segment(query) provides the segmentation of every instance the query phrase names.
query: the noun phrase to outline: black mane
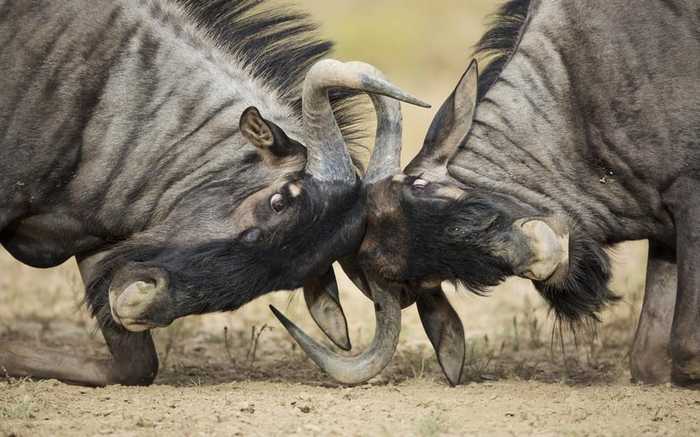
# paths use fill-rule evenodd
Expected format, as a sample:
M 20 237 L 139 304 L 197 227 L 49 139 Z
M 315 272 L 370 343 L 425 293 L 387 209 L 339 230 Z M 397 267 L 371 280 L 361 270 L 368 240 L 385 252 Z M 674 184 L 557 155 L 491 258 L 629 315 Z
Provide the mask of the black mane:
M 331 55 L 334 43 L 330 41 L 319 39 L 317 35 L 318 26 L 310 20 L 307 14 L 291 11 L 266 0 L 170 0 L 182 6 L 215 41 L 225 48 L 247 69 L 256 77 L 275 88 L 286 103 L 292 107 L 301 116 L 301 88 L 306 73 L 315 62 Z M 356 96 L 360 93 L 346 90 L 334 90 L 329 94 L 336 119 L 350 150 L 355 165 L 360 169 L 367 150 L 358 143 L 365 136 L 359 124 L 363 120 L 362 111 L 358 108 Z
M 507 0 L 492 16 L 489 28 L 476 45 L 473 56 L 482 63 L 487 62 L 487 67 L 480 72 L 478 96 L 480 100 L 495 82 L 520 42 L 521 34 L 525 25 L 531 0 Z

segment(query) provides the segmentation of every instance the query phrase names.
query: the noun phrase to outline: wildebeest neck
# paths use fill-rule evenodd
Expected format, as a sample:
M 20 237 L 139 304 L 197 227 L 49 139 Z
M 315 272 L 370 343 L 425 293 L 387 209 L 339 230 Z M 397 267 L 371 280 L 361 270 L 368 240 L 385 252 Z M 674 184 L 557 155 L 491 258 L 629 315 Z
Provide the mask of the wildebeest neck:
M 574 1 L 550 2 L 545 0 L 534 12 L 517 48 L 496 81 L 478 104 L 473 128 L 467 142 L 450 161 L 449 173 L 460 183 L 509 194 L 544 211 L 565 212 L 583 222 L 597 240 L 607 242 L 643 238 L 651 233 L 666 240 L 672 222 L 661 202 L 657 183 L 680 170 L 675 151 L 657 157 L 657 148 L 664 143 L 671 150 L 688 141 L 684 133 L 693 128 L 679 118 L 663 121 L 657 112 L 663 108 L 693 105 L 691 94 L 670 94 L 665 84 L 668 77 L 678 77 L 682 86 L 697 87 L 689 82 L 690 72 L 699 62 L 691 57 L 681 66 L 676 59 L 664 61 L 671 53 L 658 41 L 670 41 L 673 37 L 642 32 L 645 19 L 674 20 L 660 4 L 645 4 L 643 13 L 626 2 L 598 2 L 582 4 Z M 597 23 L 596 32 L 576 24 L 581 22 Z M 643 61 L 639 58 L 640 46 L 649 50 Z M 642 159 L 631 157 L 632 150 L 637 152 Z M 613 21 L 605 14 L 615 14 Z M 640 223 L 639 217 L 650 217 Z
M 227 54 L 222 52 L 201 32 L 176 21 L 175 10 L 165 12 L 166 1 L 130 8 L 106 2 L 103 9 L 98 6 L 80 12 L 81 2 L 61 2 L 59 11 L 46 6 L 47 22 L 36 18 L 44 33 L 56 28 L 51 48 L 39 54 L 52 69 L 42 69 L 27 82 L 28 91 L 22 92 L 21 84 L 4 83 L 7 89 L 18 89 L 17 101 L 5 107 L 14 107 L 12 115 L 2 127 L 6 157 L 0 165 L 3 176 L 17 183 L 11 193 L 2 192 L 2 199 L 11 199 L 10 210 L 23 219 L 11 226 L 14 237 L 28 233 L 21 230 L 30 224 L 33 235 L 41 234 L 43 254 L 53 247 L 62 252 L 52 263 L 59 262 L 77 252 L 88 250 L 107 241 L 122 238 L 156 223 L 191 192 L 226 184 L 234 203 L 281 174 L 301 170 L 303 162 L 292 162 L 283 169 L 260 165 L 260 157 L 238 132 L 238 118 L 245 107 L 255 105 L 290 135 L 299 137 L 300 126 L 293 108 L 273 90 L 265 89 Z M 39 137 L 37 144 L 51 140 L 51 153 L 35 155 L 31 174 L 8 165 L 23 158 L 27 138 Z M 71 67 L 73 47 L 87 47 L 83 65 Z M 30 48 L 30 29 L 17 30 L 13 42 Z M 17 68 L 34 70 L 33 58 L 29 55 L 14 62 Z M 42 126 L 18 123 L 22 120 L 41 119 Z M 47 89 L 35 89 L 34 83 L 48 82 Z M 81 23 L 77 18 L 87 13 L 91 18 Z M 38 231 L 51 227 L 50 236 Z
M 235 63 L 213 49 L 208 60 L 202 48 L 188 46 L 186 38 L 163 38 L 146 46 L 148 40 L 141 41 L 140 48 L 150 60 L 140 62 L 127 58 L 107 80 L 97 110 L 100 115 L 90 120 L 85 129 L 81 168 L 72 184 L 81 188 L 80 197 L 98 205 L 97 219 L 109 224 L 114 219 L 112 211 L 128 211 L 117 219 L 121 225 L 135 231 L 163 218 L 190 192 L 217 185 L 227 185 L 231 191 L 230 200 L 241 199 L 285 172 L 294 172 L 304 167 L 300 160 L 285 168 L 274 168 L 263 165 L 254 148 L 245 141 L 238 130 L 238 119 L 245 108 L 254 105 L 289 134 L 298 138 L 300 127 L 291 122 L 296 119 L 291 109 L 279 101 L 276 93 L 264 89 Z M 166 20 L 161 25 L 141 32 L 153 32 L 153 38 L 173 32 Z M 135 84 L 132 77 L 140 78 Z

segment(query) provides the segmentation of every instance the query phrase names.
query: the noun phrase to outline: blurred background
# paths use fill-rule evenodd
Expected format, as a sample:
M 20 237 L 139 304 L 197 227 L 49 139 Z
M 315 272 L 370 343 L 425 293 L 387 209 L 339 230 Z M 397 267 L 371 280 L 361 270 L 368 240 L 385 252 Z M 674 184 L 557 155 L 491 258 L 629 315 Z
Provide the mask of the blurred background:
M 309 12 L 321 26 L 321 34 L 337 42 L 338 59 L 367 61 L 383 70 L 395 84 L 433 105 L 430 110 L 404 105 L 404 165 L 418 152 L 431 119 L 468 65 L 473 46 L 483 32 L 489 15 L 499 3 L 493 0 L 309 0 L 296 2 L 297 8 Z M 616 265 L 613 287 L 626 301 L 606 313 L 597 338 L 586 337 L 574 347 L 567 336 L 562 348 L 545 307 L 528 281 L 513 279 L 493 290 L 489 297 L 477 297 L 463 291 L 448 293 L 463 321 L 467 337 L 467 365 L 465 379 L 502 378 L 557 378 L 583 375 L 587 378 L 628 378 L 627 359 L 643 291 L 646 245 L 638 241 L 613 249 Z M 168 328 L 156 330 L 155 335 L 162 368 L 159 382 L 195 375 L 223 380 L 240 377 L 243 363 L 247 377 L 299 377 L 300 368 L 311 378 L 326 379 L 299 351 L 266 307 L 272 302 L 319 340 L 324 338 L 308 316 L 301 293 L 278 292 L 263 297 L 233 313 L 182 318 Z M 9 339 L 91 355 L 106 355 L 106 349 L 84 307 L 80 307 L 82 285 L 73 259 L 56 269 L 40 270 L 21 265 L 0 248 L 0 339 Z M 405 310 L 399 351 L 389 369 L 383 374 L 385 378 L 442 377 L 414 307 Z M 369 344 L 374 331 L 374 316 L 371 303 L 337 270 L 355 352 Z M 280 362 L 298 365 L 280 367 Z
M 296 2 L 322 24 L 321 33 L 336 42 L 336 56 L 342 60 L 361 60 L 377 66 L 397 85 L 433 106 L 429 110 L 403 104 L 404 122 L 404 145 L 402 159 L 405 166 L 418 151 L 430 122 L 442 103 L 451 92 L 471 60 L 472 47 L 478 41 L 488 20 L 487 16 L 501 3 L 497 0 L 441 0 L 428 2 L 417 0 L 344 0 L 336 1 L 308 0 Z

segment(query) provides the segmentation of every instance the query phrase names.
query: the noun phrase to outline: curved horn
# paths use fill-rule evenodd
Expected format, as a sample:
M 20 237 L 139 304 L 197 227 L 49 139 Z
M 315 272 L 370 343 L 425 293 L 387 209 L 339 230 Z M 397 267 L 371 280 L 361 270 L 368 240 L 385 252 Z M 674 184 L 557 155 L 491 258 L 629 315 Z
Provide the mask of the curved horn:
M 335 379 L 343 383 L 352 384 L 363 382 L 368 380 L 375 376 L 384 369 L 391 359 L 397 347 L 401 325 L 401 308 L 399 300 L 399 293 L 392 287 L 386 288 L 370 280 L 369 284 L 371 289 L 375 306 L 376 328 L 372 342 L 366 351 L 354 357 L 346 357 L 338 355 L 317 342 L 306 334 L 274 307 L 270 305 L 271 310 L 301 347 L 322 369 Z
M 332 266 L 324 274 L 313 280 L 303 288 L 304 298 L 311 316 L 318 326 L 335 345 L 342 349 L 347 351 L 351 349 L 351 344 L 348 333 L 347 322 L 339 298 L 339 293 L 336 279 Z
M 462 374 L 465 361 L 465 338 L 463 325 L 458 315 L 443 292 L 440 285 L 428 289 L 423 287 L 418 294 L 417 305 L 420 318 L 425 331 L 435 351 L 438 362 L 451 386 L 456 386 L 459 382 Z
M 362 183 L 368 185 L 376 182 L 388 176 L 401 172 L 400 165 L 400 157 L 402 145 L 402 117 L 400 103 L 396 100 L 382 95 L 370 94 L 377 118 L 377 123 L 374 148 Z M 372 65 L 360 62 L 351 62 L 352 67 L 365 72 L 388 82 L 387 78 L 382 71 Z
M 355 173 L 350 156 L 332 111 L 328 93 L 329 88 L 343 87 L 386 96 L 424 107 L 430 106 L 374 74 L 368 74 L 364 67 L 358 69 L 358 63 L 345 64 L 335 60 L 326 59 L 319 61 L 311 67 L 305 78 L 302 94 L 303 128 L 307 151 L 307 172 L 315 178 L 324 181 L 338 181 L 352 184 L 355 180 Z
M 363 183 L 374 182 L 400 170 L 399 164 L 401 148 L 402 121 L 400 104 L 397 100 L 381 95 L 369 94 L 376 112 L 377 126 L 373 151 Z M 337 346 L 344 350 L 351 350 L 351 344 L 348 336 L 346 319 L 338 298 L 337 284 L 331 267 L 327 273 L 304 287 L 305 300 L 313 319 L 330 340 Z M 345 65 L 355 70 L 388 82 L 388 79 L 381 70 L 369 64 L 361 62 L 349 62 Z M 357 272 L 352 278 L 356 285 L 369 297 L 371 293 L 364 279 L 364 275 L 353 261 L 353 270 Z M 389 169 L 380 167 L 384 164 L 394 162 L 395 166 Z M 347 275 L 348 265 L 341 262 Z

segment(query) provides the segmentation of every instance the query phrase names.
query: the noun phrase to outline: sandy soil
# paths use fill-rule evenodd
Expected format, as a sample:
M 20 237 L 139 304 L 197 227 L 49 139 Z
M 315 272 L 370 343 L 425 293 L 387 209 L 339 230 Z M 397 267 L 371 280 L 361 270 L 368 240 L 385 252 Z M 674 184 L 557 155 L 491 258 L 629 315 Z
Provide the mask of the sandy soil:
M 109 435 L 406 435 L 413 436 L 462 435 L 696 435 L 700 429 L 700 392 L 668 386 L 653 387 L 630 384 L 627 361 L 642 289 L 644 245 L 637 243 L 617 252 L 616 290 L 625 294 L 626 302 L 607 312 L 596 340 L 581 336 L 577 348 L 566 334 L 563 348 L 542 303 L 526 281 L 509 281 L 484 299 L 461 293 L 449 293 L 467 329 L 468 355 L 462 382 L 457 388 L 447 387 L 414 309 L 406 310 L 399 349 L 389 368 L 368 384 L 352 387 L 338 385 L 303 356 L 266 308 L 269 302 L 281 307 L 317 338 L 321 338 L 305 310 L 301 293 L 274 293 L 234 313 L 185 318 L 155 333 L 162 368 L 154 386 L 143 388 L 112 387 L 96 389 L 71 386 L 58 382 L 0 377 L 0 436 Z M 42 272 L 23 266 L 2 252 L 0 262 L 0 337 L 92 356 L 106 356 L 106 349 L 83 308 L 76 308 L 81 293 L 74 264 Z M 342 279 L 341 296 L 348 314 L 355 352 L 367 346 L 374 330 L 370 303 Z

